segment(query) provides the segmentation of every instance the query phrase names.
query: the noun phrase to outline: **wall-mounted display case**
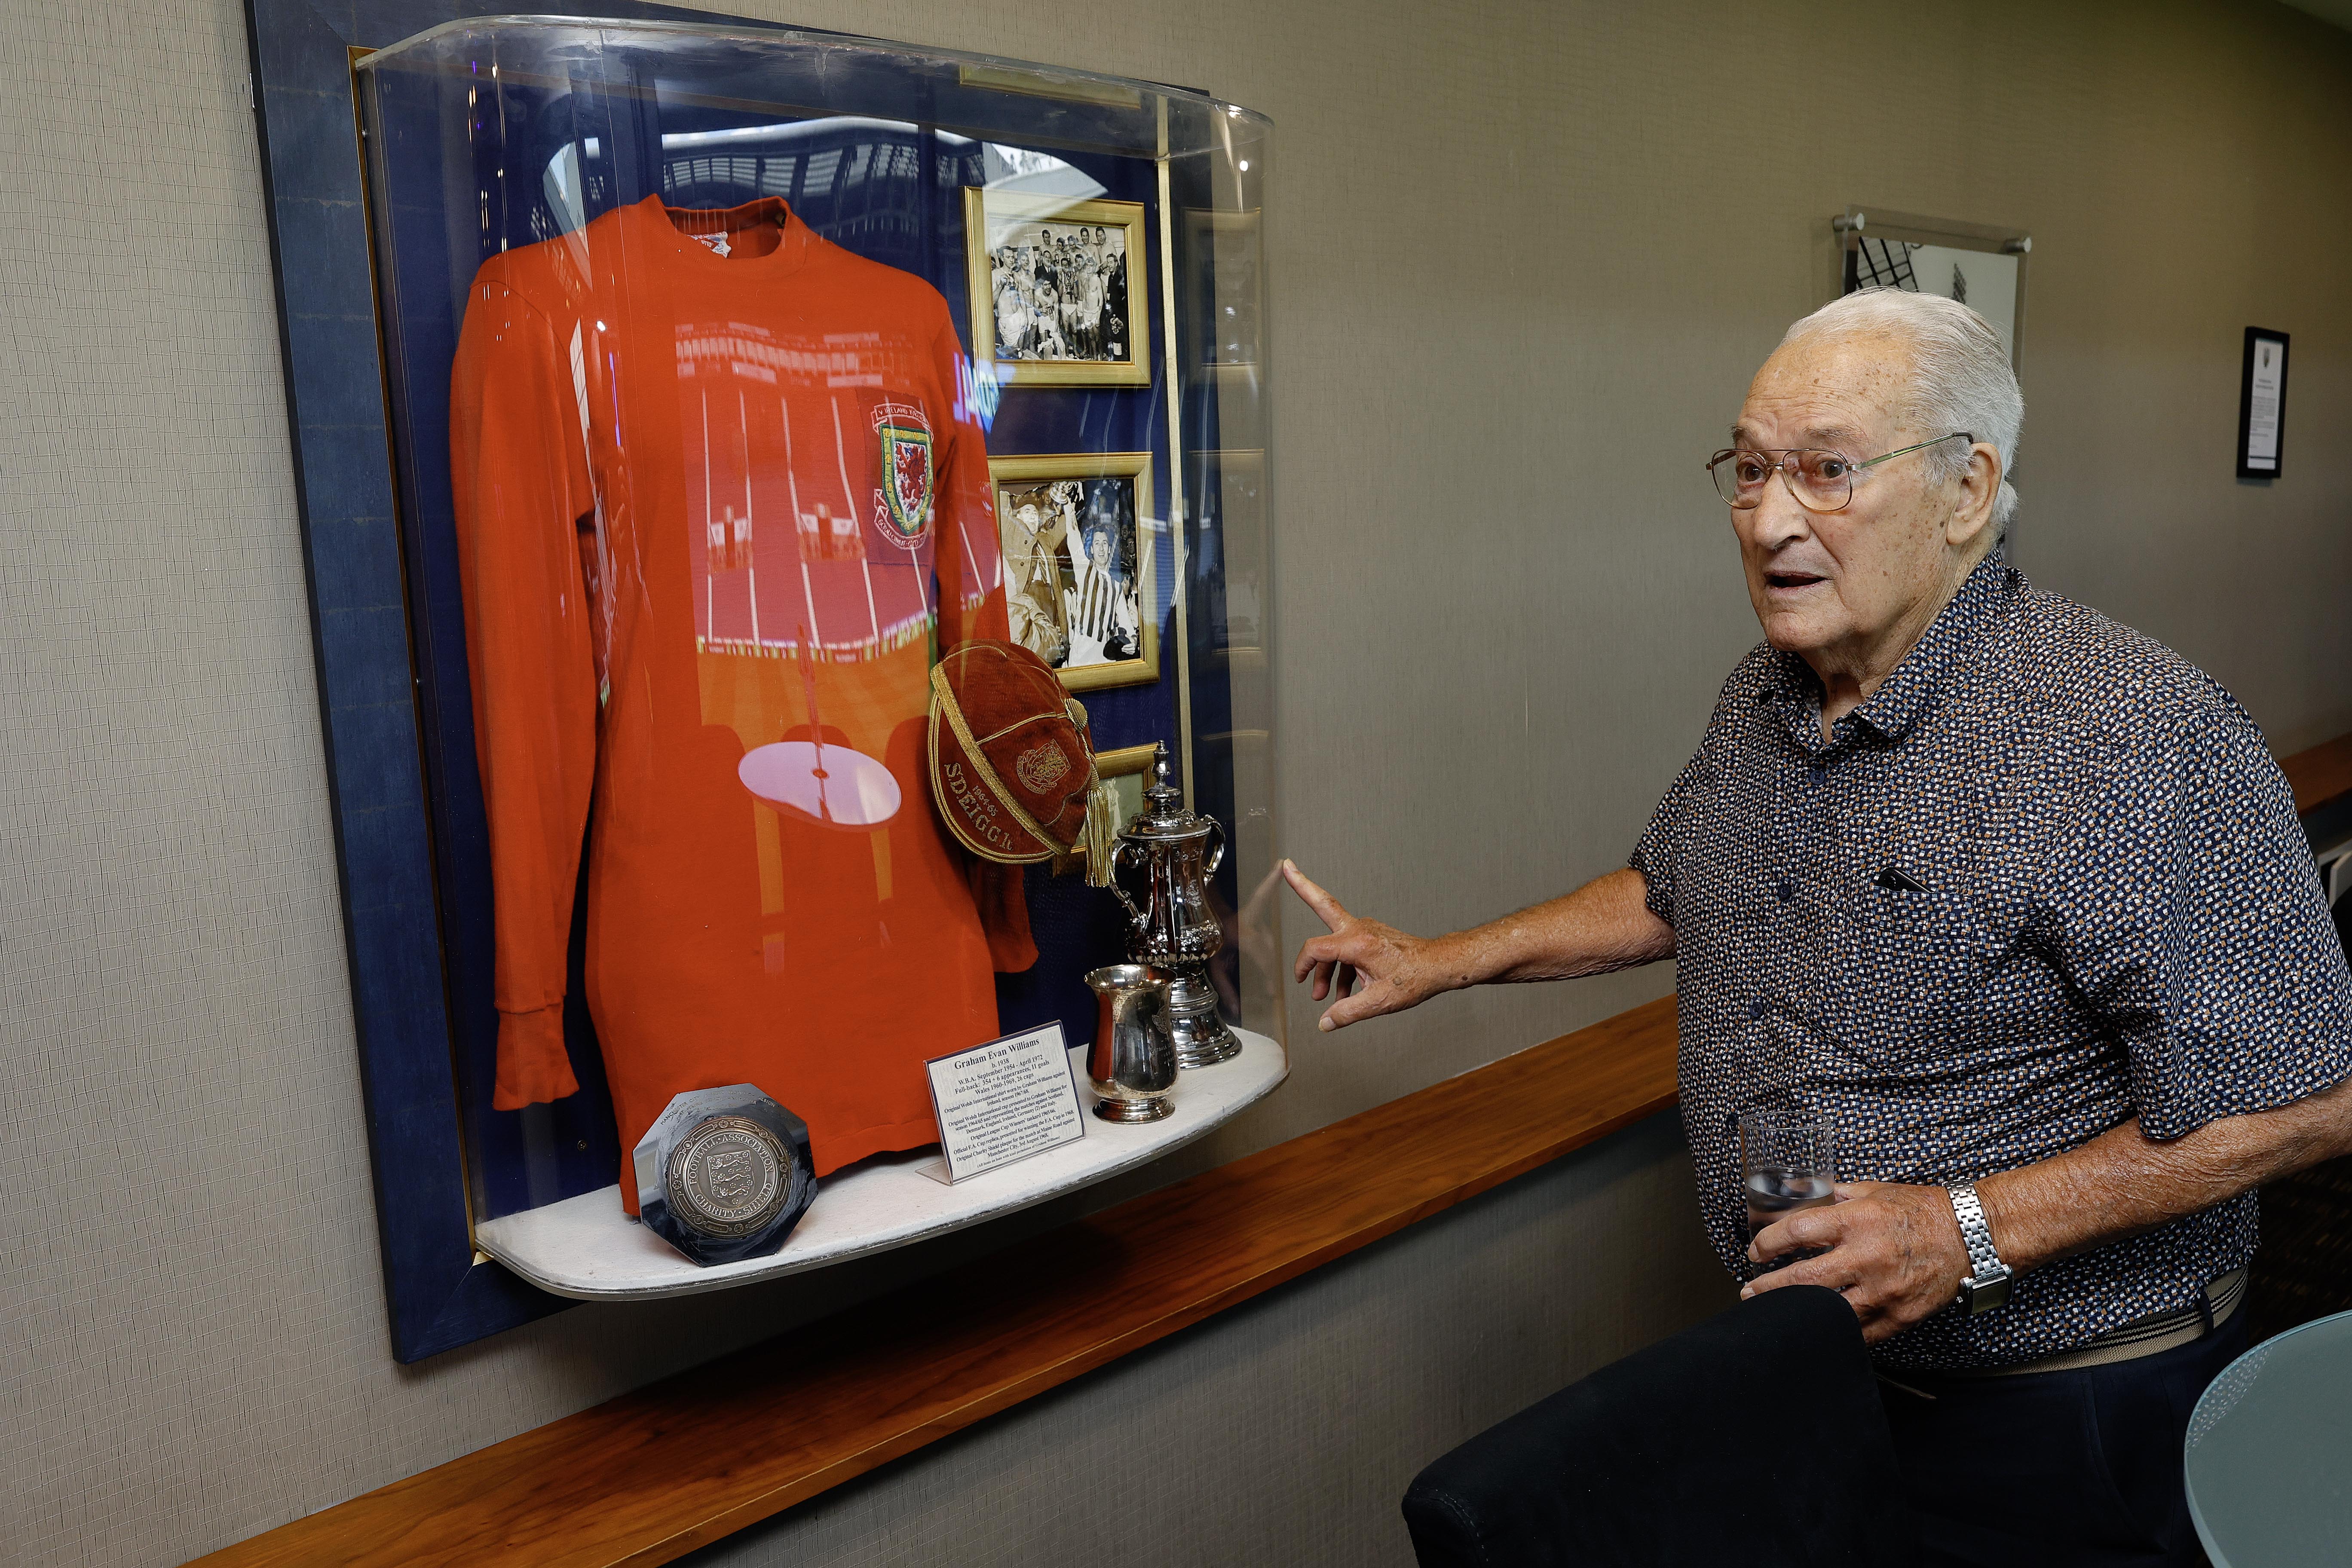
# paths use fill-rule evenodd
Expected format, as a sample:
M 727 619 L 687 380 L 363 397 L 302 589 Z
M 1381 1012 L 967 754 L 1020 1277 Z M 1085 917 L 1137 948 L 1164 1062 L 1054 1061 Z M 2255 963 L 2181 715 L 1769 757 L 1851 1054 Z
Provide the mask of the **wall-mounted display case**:
M 1283 1079 L 1267 652 L 1270 509 L 1261 228 L 1271 128 L 1237 106 L 1154 85 L 837 37 L 707 22 L 494 16 L 445 24 L 352 58 L 377 357 L 352 342 L 340 397 L 382 404 L 393 500 L 388 526 L 325 517 L 319 474 L 304 474 L 355 981 L 398 1348 L 407 1360 L 542 1310 L 529 1303 L 421 1324 L 416 1279 L 448 1279 L 454 1196 L 467 1260 L 579 1299 L 673 1295 L 837 1261 L 1003 1213 L 1143 1162 L 1213 1127 Z M 1138 811 L 1153 749 L 1231 847 L 1205 885 L 1223 941 L 1205 973 L 1241 1055 L 1181 1074 L 1172 1118 L 1143 1127 L 1093 1122 L 1078 1142 L 950 1187 L 940 1173 L 923 1060 L 1055 1020 L 1076 1049 L 1096 1030 L 1088 971 L 1129 957 L 1129 915 L 1073 854 L 1022 868 L 970 855 L 936 813 L 926 733 L 939 660 L 971 638 L 1027 648 L 1076 702 L 1122 820 Z M 630 1152 L 676 1093 L 751 1082 L 808 1124 L 818 1194 L 780 1252 L 699 1268 L 635 1221 Z M 403 663 L 352 658 L 333 636 L 349 577 L 395 550 Z M 288 202 L 274 190 L 291 358 L 306 335 Z M 297 437 L 331 425 L 297 384 Z

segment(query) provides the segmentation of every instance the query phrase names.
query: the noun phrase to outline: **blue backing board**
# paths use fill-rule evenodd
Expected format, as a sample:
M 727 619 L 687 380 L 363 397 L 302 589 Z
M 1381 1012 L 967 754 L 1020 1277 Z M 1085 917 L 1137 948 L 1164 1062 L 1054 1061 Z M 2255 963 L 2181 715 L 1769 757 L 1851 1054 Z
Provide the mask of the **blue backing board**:
M 567 1306 L 472 1252 L 467 1206 L 487 1217 L 610 1184 L 620 1158 L 576 971 L 566 1027 L 583 1091 L 561 1104 L 507 1114 L 488 1109 L 494 1049 L 486 841 L 475 763 L 446 468 L 446 375 L 457 329 L 448 274 L 479 258 L 400 253 L 402 225 L 377 215 L 384 308 L 381 330 L 353 104 L 349 50 L 385 45 L 477 11 L 445 0 L 247 0 L 254 77 L 337 844 L 394 1352 L 409 1363 Z M 990 436 L 992 454 L 1150 449 L 1162 515 L 1171 494 L 1161 330 L 1155 319 L 1151 349 L 1158 376 L 1151 389 L 1005 389 Z M 1045 958 L 1031 973 L 999 978 L 1001 1026 L 1011 1031 L 1059 1016 L 1076 1039 L 1092 1031 L 1084 969 L 1118 957 L 1123 938 L 1117 905 L 1077 878 L 1030 870 L 1032 922 Z M 962 267 L 961 187 L 973 172 L 927 158 L 912 190 L 923 241 L 896 255 L 891 232 L 842 204 L 794 204 L 828 237 L 931 279 L 970 338 Z M 1162 674 L 1158 684 L 1087 692 L 1099 747 L 1178 741 L 1175 540 L 1154 535 Z M 1216 664 L 1223 617 L 1196 615 L 1190 628 L 1195 724 L 1204 737 L 1229 730 Z M 1117 199 L 1143 201 L 1159 219 L 1152 161 L 1061 152 Z M 1208 741 L 1194 770 L 1201 805 L 1231 821 L 1230 781 Z M 728 20 L 663 6 L 605 3 L 578 14 L 628 19 Z M 441 200 L 433 180 L 393 191 L 392 205 Z M 1195 575 L 1216 567 L 1186 521 Z M 740 125 L 746 111 L 710 108 L 708 129 Z M 606 201 L 643 196 L 646 187 L 608 190 Z M 1162 301 L 1153 253 L 1148 297 Z M 1231 868 L 1217 892 L 1232 908 Z

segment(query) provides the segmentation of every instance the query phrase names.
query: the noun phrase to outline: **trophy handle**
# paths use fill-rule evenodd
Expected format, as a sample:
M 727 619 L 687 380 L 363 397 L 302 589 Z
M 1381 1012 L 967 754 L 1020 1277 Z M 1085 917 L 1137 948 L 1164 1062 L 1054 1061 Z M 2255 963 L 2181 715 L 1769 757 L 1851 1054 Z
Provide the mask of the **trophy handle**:
M 1225 853 L 1227 843 L 1222 823 L 1213 817 L 1210 824 L 1215 835 L 1216 842 L 1214 847 L 1204 858 L 1203 865 L 1204 875 L 1213 875 L 1221 864 Z
M 1131 842 L 1123 840 L 1117 844 L 1111 857 L 1111 874 L 1108 885 L 1129 915 L 1133 928 L 1139 932 L 1149 925 L 1149 918 L 1146 912 L 1136 904 L 1119 880 L 1118 870 L 1128 860 L 1130 851 L 1134 851 L 1139 860 L 1142 853 L 1140 847 Z

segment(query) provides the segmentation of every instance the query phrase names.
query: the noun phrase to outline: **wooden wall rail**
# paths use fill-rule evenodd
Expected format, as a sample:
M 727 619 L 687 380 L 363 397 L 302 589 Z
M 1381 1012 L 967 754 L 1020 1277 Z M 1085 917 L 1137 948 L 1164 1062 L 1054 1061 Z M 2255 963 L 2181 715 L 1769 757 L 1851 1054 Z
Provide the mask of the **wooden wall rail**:
M 1525 1173 L 1675 1103 L 1675 1008 L 1668 997 L 1029 1240 L 774 1342 L 737 1353 L 317 1513 L 199 1560 L 207 1568 L 277 1565 L 522 1564 L 585 1568 L 665 1563 Z
M 2298 813 L 2308 813 L 2352 791 L 2352 735 L 2346 735 L 2280 760 L 2290 784 Z

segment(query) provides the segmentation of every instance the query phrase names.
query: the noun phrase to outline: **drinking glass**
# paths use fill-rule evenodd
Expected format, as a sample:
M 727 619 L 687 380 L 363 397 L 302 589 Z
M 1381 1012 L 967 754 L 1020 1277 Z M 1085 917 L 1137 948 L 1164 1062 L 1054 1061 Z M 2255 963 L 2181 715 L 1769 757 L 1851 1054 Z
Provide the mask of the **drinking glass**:
M 1754 1110 L 1740 1114 L 1738 1127 L 1744 1192 L 1751 1236 L 1796 1210 L 1831 1204 L 1836 1179 L 1833 1125 L 1826 1119 L 1810 1112 Z M 1794 1255 L 1776 1261 L 1795 1261 Z

